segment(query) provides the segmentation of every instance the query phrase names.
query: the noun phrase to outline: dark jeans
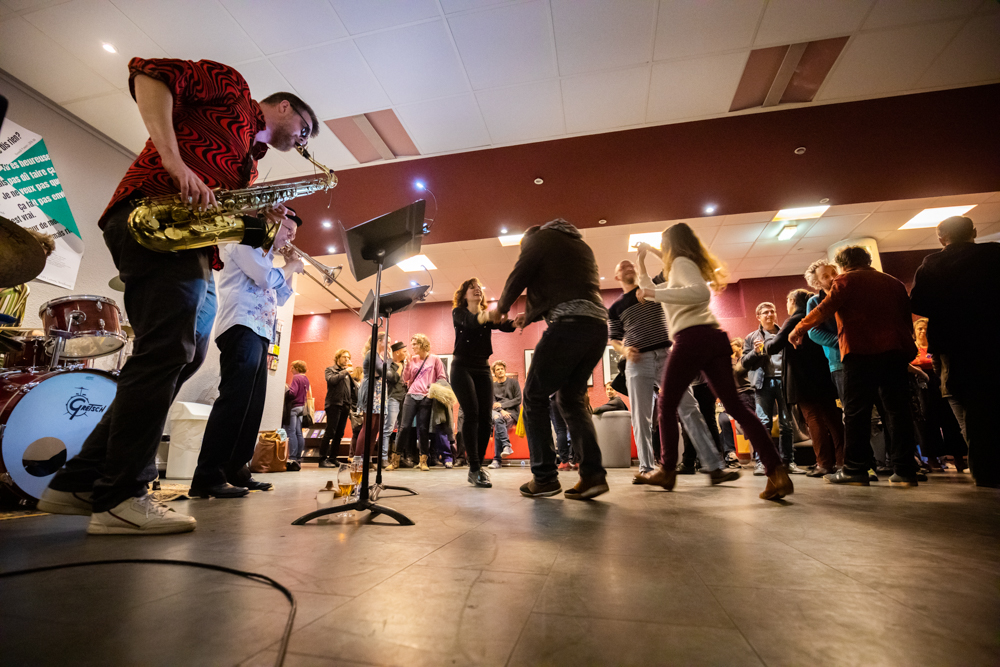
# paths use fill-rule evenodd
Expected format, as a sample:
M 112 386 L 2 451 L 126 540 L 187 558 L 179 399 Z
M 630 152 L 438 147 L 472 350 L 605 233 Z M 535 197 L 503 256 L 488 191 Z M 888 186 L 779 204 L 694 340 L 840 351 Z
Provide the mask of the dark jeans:
M 289 440 L 289 459 L 296 461 L 301 463 L 301 459 L 304 453 L 304 439 L 302 431 L 302 417 L 304 410 L 304 405 L 290 407 L 289 416 L 289 422 L 287 426 L 287 432 Z
M 725 456 L 725 450 L 717 421 L 715 410 L 716 397 L 706 383 L 692 384 L 692 390 L 711 437 L 721 455 Z M 689 436 L 682 424 L 683 450 L 681 459 L 685 466 L 693 466 L 697 458 L 697 453 Z
M 989 351 L 971 349 L 958 354 L 941 354 L 942 394 L 947 397 L 968 444 L 969 466 L 973 477 L 978 485 L 1000 485 L 1000 439 L 995 428 L 993 417 L 996 411 L 995 383 L 1000 371 L 999 364 L 993 360 Z
M 430 423 L 433 400 L 412 394 L 407 394 L 404 399 L 400 414 L 399 438 L 406 438 L 405 442 L 411 442 L 414 430 L 416 431 L 419 455 L 430 455 Z M 416 425 L 414 428 L 414 419 L 416 419 Z
M 659 416 L 663 469 L 672 470 L 677 462 L 678 423 L 676 413 L 682 395 L 699 372 L 703 372 L 711 390 L 721 401 L 726 411 L 740 424 L 763 464 L 767 473 L 772 474 L 781 464 L 781 458 L 768 433 L 755 414 L 743 402 L 738 395 L 733 377 L 731 360 L 732 350 L 725 332 L 707 325 L 698 325 L 674 333 L 674 344 L 664 369 Z
M 190 486 L 200 488 L 238 481 L 238 474 L 253 456 L 265 403 L 267 375 L 267 358 L 266 349 L 269 341 L 245 326 L 235 325 L 215 339 L 220 351 L 220 378 L 219 395 L 213 406 L 206 425 L 197 466 Z
M 895 472 L 910 476 L 916 472 L 914 423 L 910 402 L 907 367 L 909 360 L 902 352 L 891 351 L 872 355 L 851 354 L 844 360 L 845 399 L 844 413 L 845 435 L 845 473 L 855 475 L 867 474 L 872 457 L 871 440 L 871 412 L 879 397 L 885 410 L 881 414 L 892 444 L 889 454 Z
M 456 358 L 451 365 L 451 385 L 464 414 L 461 433 L 467 460 L 472 471 L 480 470 L 493 426 L 492 414 L 493 396 L 493 383 L 488 364 L 470 365 Z
M 832 472 L 837 467 L 841 467 L 844 462 L 844 430 L 842 410 L 836 406 L 834 399 L 822 399 L 815 401 L 801 401 L 797 404 L 805 419 L 816 458 L 817 465 Z
M 761 388 L 755 390 L 756 410 L 758 417 L 768 432 L 772 433 L 774 415 L 777 411 L 779 424 L 779 450 L 783 461 L 786 465 L 794 462 L 793 431 L 791 413 L 785 400 L 781 378 L 765 377 Z M 758 458 L 755 450 L 754 459 Z
M 320 446 L 320 460 L 326 460 L 335 461 L 339 455 L 340 447 L 350 415 L 350 406 L 338 405 L 334 406 L 325 406 L 326 412 L 326 428 Z
M 533 476 L 538 484 L 550 483 L 558 478 L 549 407 L 551 394 L 556 394 L 556 402 L 566 422 L 574 452 L 579 460 L 581 477 L 587 479 L 602 479 L 605 475 L 592 417 L 586 408 L 587 380 L 602 357 L 607 341 L 607 325 L 602 320 L 583 318 L 565 318 L 547 327 L 536 347 L 523 390 L 523 408 Z
M 567 463 L 574 462 L 570 445 L 567 426 L 566 422 L 561 413 L 554 397 L 550 398 L 550 420 L 556 436 L 555 443 L 556 451 L 561 463 Z
M 109 214 L 104 231 L 104 239 L 125 286 L 124 303 L 135 333 L 133 352 L 119 375 L 116 398 L 101 421 L 82 446 L 81 453 L 53 478 L 50 487 L 63 491 L 92 491 L 94 512 L 107 511 L 129 498 L 145 496 L 149 465 L 156 453 L 171 404 L 184 381 L 194 373 L 204 360 L 216 307 L 216 302 L 210 264 L 212 253 L 210 248 L 162 254 L 143 248 L 131 236 L 127 228 L 127 218 L 132 207 L 123 203 Z
M 936 458 L 952 454 L 961 465 L 960 458 L 967 454 L 967 447 L 960 426 L 950 405 L 941 393 L 940 381 L 933 371 L 928 372 L 929 381 L 927 387 L 918 387 L 916 391 L 921 414 L 916 431 L 919 449 L 923 456 Z

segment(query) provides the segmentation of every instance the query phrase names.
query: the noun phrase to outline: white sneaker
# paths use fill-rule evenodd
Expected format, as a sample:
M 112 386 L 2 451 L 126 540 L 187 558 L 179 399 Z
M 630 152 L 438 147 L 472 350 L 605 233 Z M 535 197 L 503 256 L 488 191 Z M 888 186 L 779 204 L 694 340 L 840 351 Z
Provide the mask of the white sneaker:
M 497 469 L 501 468 L 501 463 L 495 459 L 487 466 L 491 469 Z
M 91 492 L 68 492 L 58 491 L 47 487 L 37 505 L 37 510 L 54 514 L 90 516 L 92 513 Z
M 153 499 L 150 494 L 137 498 L 131 498 L 121 503 L 109 511 L 92 514 L 87 533 L 93 535 L 138 535 L 179 533 L 193 531 L 196 526 L 196 520 L 192 517 L 178 513 Z
M 501 458 L 505 458 L 510 457 L 513 453 L 513 449 L 509 446 L 505 446 L 502 451 L 501 454 Z
M 448 469 L 454 468 L 453 467 L 453 462 L 451 461 L 445 461 L 444 463 L 444 467 Z

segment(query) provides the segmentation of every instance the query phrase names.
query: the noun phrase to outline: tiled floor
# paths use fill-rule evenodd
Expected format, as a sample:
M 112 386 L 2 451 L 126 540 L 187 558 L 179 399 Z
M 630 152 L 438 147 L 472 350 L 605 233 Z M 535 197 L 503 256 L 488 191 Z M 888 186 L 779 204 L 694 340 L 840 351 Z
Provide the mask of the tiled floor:
M 271 576 L 295 591 L 299 611 L 286 665 L 613 665 L 998 665 L 1000 654 L 1000 491 L 973 488 L 967 475 L 936 476 L 916 489 L 832 487 L 819 480 L 794 477 L 798 492 L 783 504 L 758 500 L 764 481 L 746 474 L 738 483 L 709 489 L 705 476 L 681 477 L 674 493 L 632 486 L 628 470 L 611 472 L 612 492 L 594 502 L 521 498 L 516 489 L 527 477 L 520 468 L 493 471 L 493 490 L 474 489 L 465 482 L 466 470 L 388 473 L 390 482 L 413 486 L 421 495 L 382 499 L 417 522 L 413 527 L 332 523 L 291 526 L 291 520 L 315 507 L 314 494 L 331 474 L 309 467 L 302 472 L 262 476 L 278 488 L 242 499 L 183 501 L 173 506 L 198 518 L 198 531 L 188 535 L 139 538 L 86 537 L 84 517 L 38 516 L 0 521 L 0 570 L 106 558 L 170 558 L 222 564 Z M 0 665 L 272 665 L 289 606 L 281 594 L 263 585 L 209 571 L 158 565 L 132 565 L 81 569 L 0 580 Z

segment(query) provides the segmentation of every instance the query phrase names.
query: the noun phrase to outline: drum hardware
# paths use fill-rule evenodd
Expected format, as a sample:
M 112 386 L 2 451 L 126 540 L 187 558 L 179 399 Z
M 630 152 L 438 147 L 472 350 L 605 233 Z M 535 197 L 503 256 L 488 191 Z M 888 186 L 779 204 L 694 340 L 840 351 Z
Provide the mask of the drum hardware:
M 46 253 L 43 247 L 29 232 L 10 220 L 0 216 L 0 288 L 13 287 L 27 282 L 38 276 L 44 268 L 46 261 Z

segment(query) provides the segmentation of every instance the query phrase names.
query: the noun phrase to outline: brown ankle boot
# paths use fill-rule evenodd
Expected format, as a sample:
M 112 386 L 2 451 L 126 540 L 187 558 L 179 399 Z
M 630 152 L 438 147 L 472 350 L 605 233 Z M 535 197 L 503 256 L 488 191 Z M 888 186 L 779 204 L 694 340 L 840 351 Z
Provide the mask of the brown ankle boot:
M 419 469 L 422 471 L 430 471 L 427 463 L 428 457 L 427 455 L 420 455 L 419 460 Z
M 784 466 L 780 466 L 776 471 L 767 476 L 767 483 L 765 489 L 759 496 L 762 500 L 777 500 L 793 493 L 794 491 L 793 485 Z
M 392 454 L 388 465 L 384 467 L 383 471 L 391 471 L 399 468 L 399 462 L 400 458 L 398 454 Z
M 677 475 L 676 470 L 665 470 L 662 466 L 643 476 L 645 481 L 636 483 L 648 484 L 658 486 L 668 491 L 672 491 L 675 485 Z

